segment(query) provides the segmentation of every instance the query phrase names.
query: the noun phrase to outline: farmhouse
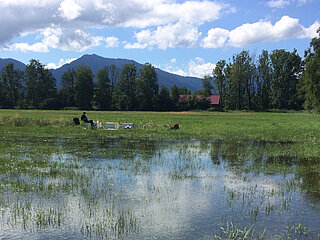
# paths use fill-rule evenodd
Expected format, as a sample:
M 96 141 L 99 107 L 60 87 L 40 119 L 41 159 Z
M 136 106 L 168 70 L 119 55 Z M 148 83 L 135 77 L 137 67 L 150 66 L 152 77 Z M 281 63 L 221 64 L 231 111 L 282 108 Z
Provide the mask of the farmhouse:
M 205 99 L 209 102 L 211 106 L 219 106 L 220 102 L 220 95 L 212 95 L 205 97 L 207 96 L 200 95 L 196 95 L 195 97 L 200 100 Z M 186 102 L 193 96 L 191 95 L 179 95 L 179 102 L 181 103 Z

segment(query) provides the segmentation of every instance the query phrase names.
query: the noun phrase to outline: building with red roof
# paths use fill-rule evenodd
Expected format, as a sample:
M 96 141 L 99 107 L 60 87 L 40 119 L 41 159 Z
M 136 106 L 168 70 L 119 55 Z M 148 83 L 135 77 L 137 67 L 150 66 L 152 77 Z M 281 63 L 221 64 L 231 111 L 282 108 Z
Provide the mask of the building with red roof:
M 207 99 L 205 100 L 209 101 L 210 105 L 216 106 L 220 104 L 220 95 L 211 95 L 206 97 L 202 95 L 196 95 L 196 98 L 201 100 L 203 99 Z M 190 99 L 192 95 L 179 95 L 179 102 L 181 103 L 186 102 Z

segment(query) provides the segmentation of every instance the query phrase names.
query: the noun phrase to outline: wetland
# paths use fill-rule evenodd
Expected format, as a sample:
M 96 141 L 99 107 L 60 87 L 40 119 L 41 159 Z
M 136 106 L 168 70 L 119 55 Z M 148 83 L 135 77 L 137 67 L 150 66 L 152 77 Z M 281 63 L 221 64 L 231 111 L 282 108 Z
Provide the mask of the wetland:
M 47 112 L 38 115 L 38 120 L 33 120 L 34 112 L 2 111 L 0 115 L 0 129 L 2 133 L 0 140 L 0 239 L 320 239 L 320 177 L 319 138 L 319 115 L 297 114 L 222 113 L 218 114 L 207 113 L 173 114 L 147 113 L 141 117 L 136 113 L 103 113 L 95 113 L 94 118 L 110 118 L 114 121 L 138 123 L 136 129 L 114 131 L 94 130 L 71 126 L 68 121 L 74 113 L 64 112 L 57 118 L 57 113 Z M 176 131 L 163 130 L 163 124 L 168 124 L 174 120 L 179 122 L 181 130 Z M 48 119 L 57 119 L 53 123 Z
M 7 239 L 190 239 L 240 239 L 246 236 L 246 239 L 319 239 L 320 201 L 319 162 L 285 156 L 274 157 L 269 154 L 273 148 L 289 149 L 291 143 L 260 142 L 252 141 L 218 141 L 182 140 L 157 141 L 137 139 L 113 138 L 97 141 L 67 138 L 32 138 L 32 139 L 20 138 L 7 139 L 1 142 L 2 151 L 0 173 L 0 239 Z

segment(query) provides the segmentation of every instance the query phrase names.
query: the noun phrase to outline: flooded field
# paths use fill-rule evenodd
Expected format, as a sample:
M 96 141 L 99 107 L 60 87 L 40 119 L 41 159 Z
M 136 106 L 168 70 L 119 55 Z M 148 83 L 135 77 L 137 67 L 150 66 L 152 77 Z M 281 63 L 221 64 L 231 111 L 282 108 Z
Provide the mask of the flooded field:
M 55 138 L 9 138 L 0 140 L 0 239 L 320 239 L 320 159 L 299 159 L 288 154 L 294 143 L 286 142 L 228 142 L 221 140 L 211 141 L 158 141 L 135 139 L 100 139 L 93 141 L 83 139 Z M 282 153 L 274 156 L 274 152 Z

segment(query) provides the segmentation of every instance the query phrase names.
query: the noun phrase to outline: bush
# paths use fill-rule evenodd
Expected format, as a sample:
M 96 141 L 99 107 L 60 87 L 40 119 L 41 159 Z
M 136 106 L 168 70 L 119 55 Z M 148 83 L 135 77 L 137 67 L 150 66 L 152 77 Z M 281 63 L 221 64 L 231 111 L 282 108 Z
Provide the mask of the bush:
M 49 98 L 47 99 L 46 99 L 42 102 L 40 103 L 39 107 L 40 109 L 55 110 L 59 109 L 62 105 L 60 100 L 57 98 Z

